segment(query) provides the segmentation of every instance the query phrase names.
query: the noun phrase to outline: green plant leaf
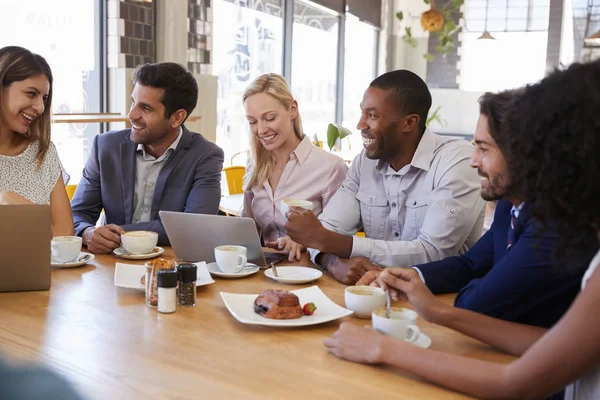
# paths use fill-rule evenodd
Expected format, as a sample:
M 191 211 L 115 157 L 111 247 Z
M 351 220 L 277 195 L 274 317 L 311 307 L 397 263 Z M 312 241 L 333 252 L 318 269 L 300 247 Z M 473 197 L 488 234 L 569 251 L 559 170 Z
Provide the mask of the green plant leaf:
M 426 53 L 422 55 L 424 56 L 423 57 L 429 62 L 430 62 L 434 61 L 435 57 L 435 55 L 427 53 Z
M 403 13 L 404 12 L 400 11 L 396 13 L 396 17 L 399 21 L 399 22 L 403 21 L 404 17 Z
M 331 151 L 334 147 L 338 139 L 342 139 L 352 134 L 350 130 L 338 124 L 330 123 L 327 130 L 327 144 Z

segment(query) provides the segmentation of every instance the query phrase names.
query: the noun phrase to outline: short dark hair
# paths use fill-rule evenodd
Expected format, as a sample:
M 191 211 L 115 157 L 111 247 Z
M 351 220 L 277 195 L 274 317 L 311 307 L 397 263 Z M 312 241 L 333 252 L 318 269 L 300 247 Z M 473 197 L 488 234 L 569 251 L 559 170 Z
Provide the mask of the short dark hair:
M 600 198 L 600 120 L 597 113 L 600 108 L 600 60 L 585 64 L 573 63 L 567 70 L 554 72 L 536 84 L 527 87 L 515 100 L 504 128 L 510 132 L 508 166 L 510 174 L 518 174 L 526 201 L 532 204 L 534 215 L 548 225 L 555 225 L 560 238 L 557 249 L 558 254 L 572 254 L 588 248 L 592 237 L 595 248 L 599 245 L 594 235 L 600 230 L 600 208 L 597 203 Z
M 370 86 L 391 92 L 390 96 L 403 114 L 416 114 L 420 116 L 419 127 L 422 134 L 425 130 L 427 117 L 432 104 L 432 97 L 426 84 L 419 76 L 412 72 L 407 70 L 395 70 L 383 74 L 371 82 Z
M 132 82 L 147 86 L 164 89 L 164 94 L 161 101 L 165 108 L 165 117 L 168 118 L 176 111 L 183 108 L 187 113 L 186 120 L 195 108 L 198 100 L 198 85 L 192 74 L 179 64 L 170 62 L 157 63 L 145 64 L 137 67 L 132 76 Z
M 480 114 L 486 116 L 488 120 L 488 127 L 490 134 L 495 141 L 503 155 L 506 157 L 508 144 L 507 138 L 510 134 L 507 130 L 503 129 L 508 117 L 509 112 L 516 96 L 520 93 L 522 93 L 522 89 L 515 89 L 513 90 L 508 90 L 496 93 L 486 92 L 479 98 L 480 110 Z

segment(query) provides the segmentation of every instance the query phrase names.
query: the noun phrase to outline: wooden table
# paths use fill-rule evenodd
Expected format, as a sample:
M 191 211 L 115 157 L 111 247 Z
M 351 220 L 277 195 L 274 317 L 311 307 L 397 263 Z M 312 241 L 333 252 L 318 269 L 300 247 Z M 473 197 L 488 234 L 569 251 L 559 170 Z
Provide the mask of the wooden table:
M 223 196 L 220 201 L 219 210 L 229 215 L 235 216 L 239 216 L 241 210 L 243 206 L 243 194 L 232 194 L 234 195 Z
M 100 255 L 88 266 L 70 269 L 53 269 L 52 274 L 52 290 L 44 292 L 0 293 L 0 350 L 11 358 L 43 362 L 69 378 L 87 399 L 260 399 L 327 398 L 462 399 L 467 397 L 419 380 L 398 369 L 357 364 L 338 359 L 328 353 L 321 342 L 336 330 L 342 320 L 309 327 L 281 329 L 247 325 L 238 322 L 228 313 L 218 292 L 257 293 L 267 288 L 296 289 L 310 285 L 289 286 L 271 281 L 260 271 L 251 277 L 233 280 L 215 278 L 216 284 L 197 288 L 197 305 L 193 308 L 178 308 L 175 314 L 161 314 L 145 305 L 143 291 L 114 287 L 114 262 L 142 263 L 138 261 L 117 259 L 111 255 Z M 432 349 L 481 359 L 509 362 L 512 358 L 476 341 L 449 330 L 420 320 L 418 325 L 433 339 Z M 343 306 L 344 286 L 325 275 L 315 283 L 334 301 Z M 343 319 L 361 325 L 370 323 L 350 316 Z M 443 296 L 444 301 L 452 302 L 453 296 Z M 172 251 L 168 248 L 165 255 L 170 256 Z M 301 264 L 309 264 L 306 258 Z

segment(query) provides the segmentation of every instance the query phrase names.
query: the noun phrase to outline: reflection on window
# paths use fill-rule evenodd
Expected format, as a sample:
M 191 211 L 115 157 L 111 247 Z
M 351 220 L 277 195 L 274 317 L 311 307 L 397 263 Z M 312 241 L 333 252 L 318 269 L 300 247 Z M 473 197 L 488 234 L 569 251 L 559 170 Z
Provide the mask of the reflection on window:
M 335 122 L 337 56 L 338 33 L 339 19 L 337 15 L 312 6 L 307 2 L 296 0 L 294 10 L 294 18 L 292 44 L 292 91 L 299 104 L 299 108 L 302 118 L 304 131 L 312 140 L 316 133 L 320 141 L 326 142 L 326 136 L 328 123 Z
M 215 0 L 214 5 L 214 24 L 213 69 L 218 76 L 217 125 L 217 144 L 225 151 L 225 165 L 229 164 L 232 156 L 241 151 L 247 150 L 249 142 L 249 131 L 242 102 L 243 93 L 252 80 L 264 73 L 282 73 L 283 31 L 283 0 L 273 0 L 262 2 L 250 2 L 234 0 Z M 235 164 L 243 163 L 244 157 L 236 157 Z
M 346 22 L 345 43 L 345 62 L 343 104 L 343 126 L 349 129 L 354 133 L 342 142 L 342 155 L 344 159 L 351 160 L 363 149 L 362 138 L 356 127 L 361 115 L 360 105 L 365 91 L 376 76 L 377 42 L 378 31 L 370 25 L 348 15 Z
M 54 1 L 42 0 L 2 0 L 0 16 L 0 47 L 11 45 L 21 46 L 41 55 L 47 60 L 52 70 L 54 79 L 52 104 L 54 113 L 100 112 L 100 82 L 99 41 L 95 34 L 99 16 L 96 0 L 62 0 L 59 7 Z M 99 124 L 52 124 L 52 139 L 58 150 L 61 161 L 71 177 L 71 183 L 77 183 L 80 178 L 91 140 L 99 131 Z
M 546 65 L 547 32 L 491 32 L 497 40 L 477 40 L 481 33 L 464 33 L 462 45 L 461 71 L 460 78 L 460 89 L 466 91 L 496 91 L 520 87 L 526 84 L 536 82 L 544 77 Z

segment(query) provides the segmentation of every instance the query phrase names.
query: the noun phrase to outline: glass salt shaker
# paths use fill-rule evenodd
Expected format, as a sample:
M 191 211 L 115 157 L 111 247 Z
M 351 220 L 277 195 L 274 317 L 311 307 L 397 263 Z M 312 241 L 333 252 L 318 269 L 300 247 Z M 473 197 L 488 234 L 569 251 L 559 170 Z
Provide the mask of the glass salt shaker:
M 189 307 L 195 306 L 196 300 L 196 290 L 197 270 L 197 266 L 193 264 L 179 264 L 177 268 L 179 282 L 178 291 L 178 303 L 180 306 Z
M 176 270 L 172 269 L 170 270 L 163 270 L 157 271 L 158 302 L 158 312 L 163 313 L 172 313 L 176 311 L 177 297 L 176 293 L 177 281 L 177 274 Z

